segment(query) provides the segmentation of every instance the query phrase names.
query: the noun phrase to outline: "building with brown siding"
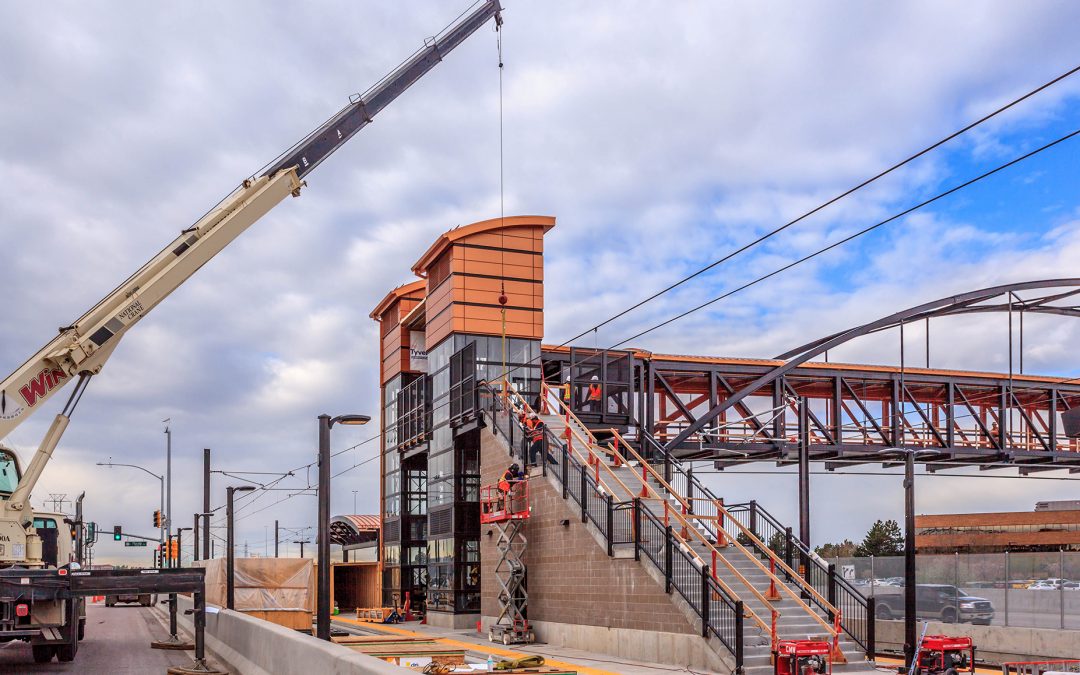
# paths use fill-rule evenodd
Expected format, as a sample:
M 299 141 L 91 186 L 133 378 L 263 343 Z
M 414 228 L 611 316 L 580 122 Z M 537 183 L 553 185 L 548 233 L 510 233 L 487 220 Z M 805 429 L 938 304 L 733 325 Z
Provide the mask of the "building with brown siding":
M 1027 512 L 923 515 L 916 516 L 916 548 L 919 553 L 984 553 L 1010 551 L 1039 551 L 1080 550 L 1080 510 L 1042 510 Z
M 465 371 L 480 379 L 499 380 L 505 362 L 509 378 L 525 393 L 538 391 L 540 344 L 543 333 L 543 237 L 555 224 L 555 218 L 542 216 L 514 216 L 460 226 L 442 234 L 411 268 L 419 280 L 392 289 L 370 314 L 380 324 L 383 452 L 382 457 L 383 584 L 385 604 L 406 603 L 426 610 L 430 623 L 457 626 L 474 624 L 480 610 L 480 544 L 479 540 L 480 432 L 470 408 L 476 403 L 456 397 L 451 384 L 460 382 Z

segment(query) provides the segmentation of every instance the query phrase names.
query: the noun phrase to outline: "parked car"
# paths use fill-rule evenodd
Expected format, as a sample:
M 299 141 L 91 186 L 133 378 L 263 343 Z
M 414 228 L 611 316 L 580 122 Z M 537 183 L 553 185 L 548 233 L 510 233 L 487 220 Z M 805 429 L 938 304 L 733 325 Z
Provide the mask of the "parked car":
M 992 622 L 994 615 L 993 604 L 987 599 L 971 595 L 963 590 L 951 585 L 937 584 L 917 584 L 916 589 L 916 614 L 919 619 L 937 620 L 949 623 L 959 622 L 988 625 Z M 880 619 L 890 619 L 899 618 L 904 615 L 905 596 L 903 592 L 876 593 L 876 617 Z
M 1064 591 L 1080 591 L 1080 581 L 1065 582 L 1062 587 Z
M 119 603 L 137 603 L 145 607 L 151 606 L 153 597 L 149 594 L 119 594 L 117 595 L 106 595 L 105 602 L 106 607 L 112 607 Z

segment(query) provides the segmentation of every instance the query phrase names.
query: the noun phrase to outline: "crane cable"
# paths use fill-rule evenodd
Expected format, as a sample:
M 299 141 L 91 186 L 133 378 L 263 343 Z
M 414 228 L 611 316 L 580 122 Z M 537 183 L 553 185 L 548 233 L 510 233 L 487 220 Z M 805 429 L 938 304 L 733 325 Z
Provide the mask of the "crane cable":
M 501 362 L 502 372 L 499 379 L 504 379 L 508 376 L 506 345 L 507 338 L 506 323 L 506 306 L 508 302 L 505 286 L 505 257 L 506 253 L 505 240 L 505 189 L 504 166 L 504 110 L 503 77 L 504 65 L 502 47 L 502 36 L 500 24 L 496 22 L 495 26 L 498 63 L 499 102 L 498 104 L 499 154 L 500 237 L 500 290 L 498 301 L 500 306 L 501 328 Z

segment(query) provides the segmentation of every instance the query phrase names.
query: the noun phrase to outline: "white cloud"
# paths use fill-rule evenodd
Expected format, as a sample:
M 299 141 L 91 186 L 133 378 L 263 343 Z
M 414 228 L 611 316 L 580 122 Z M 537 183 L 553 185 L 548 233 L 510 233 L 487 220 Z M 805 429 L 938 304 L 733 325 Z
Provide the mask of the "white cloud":
M 547 241 L 547 333 L 550 341 L 565 338 L 854 183 L 1071 65 L 1078 8 L 1068 2 L 986 3 L 978 7 L 836 1 L 809 6 L 653 3 L 506 2 L 506 212 L 553 214 L 560 222 Z M 162 418 L 173 418 L 175 510 L 186 514 L 200 509 L 201 448 L 213 447 L 216 467 L 237 470 L 282 470 L 312 461 L 318 412 L 378 412 L 376 329 L 366 315 L 387 290 L 410 279 L 408 268 L 439 232 L 499 213 L 495 40 L 486 29 L 469 40 L 309 178 L 310 186 L 269 215 L 170 298 L 128 336 L 90 389 L 36 495 L 87 488 L 90 517 L 139 530 L 155 504 L 140 476 L 93 466 L 108 456 L 163 470 Z M 425 1 L 404 6 L 322 0 L 300 13 L 253 2 L 136 8 L 60 3 L 45 7 L 8 4 L 1 9 L 0 198 L 6 245 L 0 248 L 0 284 L 7 300 L 0 328 L 0 360 L 14 367 L 249 174 L 382 75 L 453 14 L 444 3 Z M 1031 216 L 1030 237 L 1016 239 L 935 212 L 896 224 L 897 235 L 829 256 L 719 304 L 698 319 L 638 341 L 653 350 L 765 356 L 890 309 L 960 290 L 1033 275 L 1075 276 L 1080 234 L 1059 209 Z M 949 179 L 950 166 L 931 158 L 793 229 L 775 241 L 600 332 L 599 342 L 617 339 L 891 212 L 895 204 Z M 1005 131 L 1032 128 L 1055 118 L 1078 86 L 1070 80 L 959 144 L 979 157 L 994 155 Z M 261 542 L 273 517 L 290 526 L 313 522 L 314 500 L 300 497 L 241 521 L 240 538 Z M 1056 324 L 1029 346 L 1033 368 L 1067 369 L 1076 330 Z M 334 511 L 351 510 L 351 490 L 360 489 L 362 511 L 377 511 L 377 464 L 369 464 L 337 480 Z M 7 439 L 24 450 L 35 445 L 49 419 L 41 414 Z M 887 348 L 878 344 L 846 350 L 843 358 L 880 361 Z M 941 358 L 976 367 L 969 353 L 946 343 L 934 346 Z M 335 448 L 365 439 L 367 431 L 334 430 Z M 340 469 L 361 461 L 372 444 L 341 457 Z M 839 287 L 832 275 L 847 265 L 853 289 Z M 215 476 L 217 505 L 228 478 Z

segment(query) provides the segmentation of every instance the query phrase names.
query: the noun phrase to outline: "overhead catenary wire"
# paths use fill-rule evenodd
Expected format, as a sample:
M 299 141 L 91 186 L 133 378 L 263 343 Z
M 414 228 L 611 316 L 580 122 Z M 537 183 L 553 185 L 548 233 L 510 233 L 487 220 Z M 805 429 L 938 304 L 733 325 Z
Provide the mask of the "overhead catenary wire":
M 910 163 L 1028 99 L 1075 74 L 1080 71 L 1080 66 L 1077 66 L 972 122 L 960 129 L 828 200 L 795 218 L 749 242 L 700 269 L 604 320 L 592 327 L 565 341 L 561 346 L 565 346 L 614 321 L 658 298 L 771 238 L 807 218 L 821 211 Z
M 703 303 L 669 318 L 612 345 L 607 349 L 614 349 L 723 300 L 773 277 L 865 235 L 916 211 L 1041 153 L 1069 140 L 1080 134 L 1079 128 L 1052 141 L 953 187 L 930 198 L 905 209 L 883 220 L 871 225 L 783 266 Z
M 1080 71 L 1078 66 L 1030 91 L 853 187 L 779 227 L 763 235 L 630 307 L 617 313 L 559 345 L 563 347 L 629 313 L 774 236 L 812 215 L 845 198 L 1024 101 Z M 1079 129 L 934 196 L 901 212 L 723 294 L 652 326 L 609 347 L 613 349 L 696 312 L 864 235 L 1070 139 L 1080 133 Z M 500 31 L 497 45 L 499 52 L 499 90 L 500 218 L 505 218 L 503 133 L 502 71 L 503 67 L 501 37 Z M 253 515 L 309 490 L 310 486 L 243 516 Z M 524 367 L 533 366 L 538 356 L 525 364 L 507 368 L 504 356 L 503 363 L 504 377 Z M 374 436 L 355 445 L 337 452 L 332 457 L 358 448 L 380 437 Z M 378 458 L 376 455 L 336 474 L 332 479 Z M 316 466 L 317 460 L 299 466 L 285 473 L 290 474 Z M 240 498 L 257 494 L 265 495 L 267 491 L 259 489 Z M 435 407 L 449 406 L 448 402 Z

